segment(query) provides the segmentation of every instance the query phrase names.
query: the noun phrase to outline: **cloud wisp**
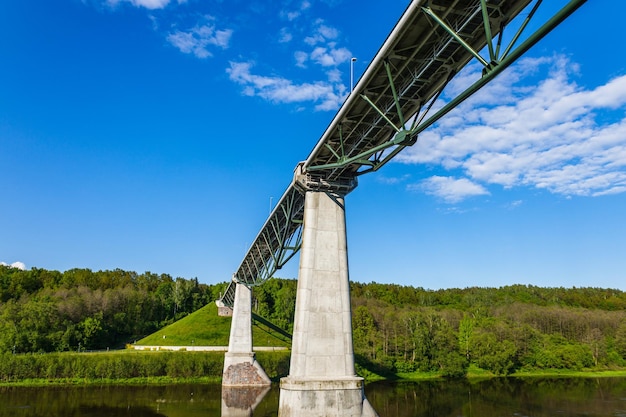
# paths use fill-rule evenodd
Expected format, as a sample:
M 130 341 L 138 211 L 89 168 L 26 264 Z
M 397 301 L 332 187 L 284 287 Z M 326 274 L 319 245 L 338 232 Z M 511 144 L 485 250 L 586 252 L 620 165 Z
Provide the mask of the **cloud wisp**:
M 310 33 L 301 39 L 301 48 L 297 48 L 293 54 L 294 69 L 301 72 L 309 70 L 305 78 L 316 79 L 315 72 L 318 79 L 308 82 L 297 82 L 283 75 L 263 75 L 258 72 L 253 72 L 254 64 L 250 61 L 231 61 L 230 66 L 227 70 L 230 80 L 242 86 L 244 95 L 260 97 L 273 103 L 314 103 L 315 110 L 322 111 L 330 111 L 338 109 L 347 96 L 347 88 L 342 81 L 342 71 L 338 68 L 350 61 L 352 54 L 347 48 L 338 46 L 339 31 L 325 23 L 322 19 L 316 19 L 310 29 Z M 292 32 L 283 27 L 277 38 L 279 43 L 296 43 Z M 289 17 L 290 22 L 301 15 Z M 324 78 L 319 80 L 320 70 Z
M 229 29 L 217 29 L 211 16 L 205 16 L 200 22 L 190 29 L 186 30 L 176 30 L 168 34 L 167 41 L 182 52 L 188 54 L 192 54 L 198 58 L 204 58 L 211 57 L 212 53 L 209 48 L 214 47 L 225 49 L 229 48 L 229 42 L 232 35 L 233 31 Z
M 300 109 L 305 105 L 313 105 L 316 111 L 332 111 L 338 109 L 347 96 L 348 87 L 343 79 L 352 56 L 349 49 L 340 45 L 340 31 L 315 15 L 312 2 L 305 0 L 292 4 L 289 8 L 280 10 L 281 6 L 271 3 L 257 9 L 251 8 L 248 16 L 236 18 L 219 13 L 219 8 L 215 9 L 216 16 L 197 13 L 198 5 L 184 0 L 99 0 L 113 9 L 124 4 L 146 9 L 154 30 L 162 34 L 167 43 L 182 53 L 201 59 L 211 58 L 217 50 L 229 50 L 230 57 L 225 57 L 224 66 L 230 80 L 242 87 L 242 95 L 259 97 L 272 103 L 297 103 Z M 278 26 L 274 37 L 266 31 L 272 24 L 259 25 L 259 9 L 267 16 L 279 19 L 282 23 Z M 260 39 L 267 39 L 274 43 L 275 48 L 251 48 L 252 43 L 256 46 Z M 188 7 L 172 7 L 184 4 Z
M 230 80 L 242 86 L 244 95 L 251 96 L 257 96 L 274 103 L 296 103 L 313 102 L 317 103 L 315 106 L 316 110 L 329 110 L 336 109 L 338 105 L 343 99 L 344 89 L 341 85 L 337 86 L 327 82 L 317 81 L 317 82 L 297 84 L 286 78 L 278 76 L 267 76 L 255 74 L 252 71 L 253 64 L 249 62 L 231 62 L 230 66 L 227 70 Z
M 626 192 L 626 75 L 615 78 L 593 89 L 582 88 L 573 80 L 578 67 L 561 54 L 539 59 L 524 59 L 510 69 L 421 135 L 417 144 L 401 153 L 396 160 L 406 164 L 425 164 L 442 168 L 457 175 L 431 177 L 409 188 L 422 190 L 454 204 L 470 196 L 488 194 L 487 187 L 493 184 L 504 188 L 525 187 L 541 189 L 563 196 L 596 196 Z M 474 67 L 451 84 L 451 90 L 460 90 L 472 77 L 469 73 L 479 71 Z M 537 81 L 537 76 L 548 67 L 548 76 Z
M 150 10 L 153 10 L 165 8 L 170 2 L 170 0 L 106 0 L 107 4 L 112 7 L 114 7 L 121 3 L 126 2 L 131 4 L 136 7 L 143 7 Z M 178 3 L 183 3 L 179 0 Z

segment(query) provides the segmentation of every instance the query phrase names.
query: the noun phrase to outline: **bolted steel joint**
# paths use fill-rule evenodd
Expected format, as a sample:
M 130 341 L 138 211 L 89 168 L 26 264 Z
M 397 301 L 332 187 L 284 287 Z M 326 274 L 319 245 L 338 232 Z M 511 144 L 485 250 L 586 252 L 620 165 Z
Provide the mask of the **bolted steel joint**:
M 316 191 L 338 193 L 336 194 L 346 195 L 354 189 L 358 184 L 357 178 L 354 176 L 346 176 L 330 179 L 324 171 L 309 172 L 305 170 L 304 163 L 299 163 L 295 170 L 293 184 L 300 192 L 304 193 L 308 191 Z

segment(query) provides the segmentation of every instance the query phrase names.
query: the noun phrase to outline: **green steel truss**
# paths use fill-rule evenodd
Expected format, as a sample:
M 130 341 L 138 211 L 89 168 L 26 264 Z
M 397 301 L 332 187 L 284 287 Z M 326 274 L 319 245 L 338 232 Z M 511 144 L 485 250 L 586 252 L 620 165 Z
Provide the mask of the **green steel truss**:
M 302 236 L 302 226 L 304 203 L 304 196 L 296 187 L 289 187 L 285 193 L 278 202 L 259 233 L 247 252 L 237 272 L 233 275 L 232 280 L 221 299 L 225 305 L 232 307 L 234 300 L 234 290 L 237 282 L 250 286 L 261 284 L 272 277 L 275 272 L 283 267 L 300 249 Z
M 261 284 L 268 279 L 299 251 L 301 243 L 304 200 L 304 192 L 308 189 L 330 188 L 346 194 L 355 187 L 357 176 L 378 170 L 405 148 L 416 143 L 419 134 L 440 119 L 508 67 L 582 5 L 587 0 L 571 0 L 556 14 L 531 35 L 524 37 L 523 32 L 541 4 L 542 0 L 413 0 L 408 7 L 306 160 L 298 165 L 296 175 L 249 249 L 226 292 L 220 300 L 226 305 L 233 306 L 235 282 L 250 286 Z M 483 67 L 482 75 L 468 88 L 431 115 L 434 104 L 450 80 L 471 60 L 477 60 Z M 509 29 L 513 29 L 508 42 L 503 45 Z

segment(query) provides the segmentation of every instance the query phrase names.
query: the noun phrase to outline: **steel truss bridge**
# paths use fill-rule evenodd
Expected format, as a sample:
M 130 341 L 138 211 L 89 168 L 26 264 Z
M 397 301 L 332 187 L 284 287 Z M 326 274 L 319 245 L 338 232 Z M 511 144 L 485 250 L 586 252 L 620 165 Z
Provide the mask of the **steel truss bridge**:
M 251 245 L 220 301 L 227 306 L 233 307 L 236 282 L 251 287 L 267 281 L 298 252 L 301 246 L 305 190 L 342 190 L 346 193 L 357 187 L 357 177 L 381 168 L 406 147 L 415 144 L 420 133 L 432 125 L 508 67 L 583 4 L 587 0 L 571 0 L 556 14 L 528 36 L 524 31 L 542 4 L 541 0 L 413 0 L 409 5 L 342 106 L 337 113 L 306 160 L 297 165 L 296 174 Z M 473 59 L 483 66 L 481 77 L 436 112 L 432 107 L 450 80 Z

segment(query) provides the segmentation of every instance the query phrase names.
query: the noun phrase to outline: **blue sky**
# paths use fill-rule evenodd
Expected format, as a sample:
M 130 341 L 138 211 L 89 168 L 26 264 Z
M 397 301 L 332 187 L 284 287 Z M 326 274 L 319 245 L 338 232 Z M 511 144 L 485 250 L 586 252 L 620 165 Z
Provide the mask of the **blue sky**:
M 274 204 L 288 186 L 296 164 L 307 157 L 349 91 L 351 57 L 356 57 L 354 79 L 361 75 L 408 3 L 394 0 L 380 4 L 347 0 L 262 1 L 128 0 L 25 0 L 0 3 L 0 263 L 61 270 L 76 268 L 152 271 L 213 283 L 229 280 Z M 624 2 L 612 2 L 595 0 L 587 4 L 485 89 L 420 136 L 419 142 L 379 172 L 361 177 L 359 187 L 346 198 L 351 280 L 387 282 L 431 288 L 530 284 L 544 286 L 588 286 L 626 289 L 626 59 L 622 55 Z M 455 79 L 441 99 L 448 100 L 475 77 L 478 67 L 472 64 Z M 296 277 L 296 258 L 278 276 Z M 565 1 L 550 1 L 539 21 Z

